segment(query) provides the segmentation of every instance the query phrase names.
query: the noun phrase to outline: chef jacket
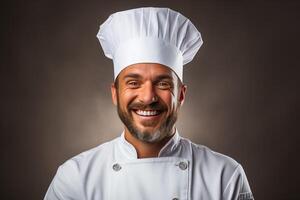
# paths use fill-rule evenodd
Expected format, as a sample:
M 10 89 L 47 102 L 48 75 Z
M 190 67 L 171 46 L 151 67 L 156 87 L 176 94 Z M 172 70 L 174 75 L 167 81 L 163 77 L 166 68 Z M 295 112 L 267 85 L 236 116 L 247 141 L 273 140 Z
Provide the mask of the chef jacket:
M 132 145 L 125 140 L 124 133 L 118 138 L 75 156 L 60 166 L 47 191 L 44 200 L 222 200 L 248 200 L 253 198 L 245 173 L 241 165 L 231 158 L 215 152 L 204 146 L 195 144 L 189 140 L 179 136 L 178 130 L 174 135 L 160 151 L 158 157 L 152 158 L 144 158 L 138 159 L 136 150 Z

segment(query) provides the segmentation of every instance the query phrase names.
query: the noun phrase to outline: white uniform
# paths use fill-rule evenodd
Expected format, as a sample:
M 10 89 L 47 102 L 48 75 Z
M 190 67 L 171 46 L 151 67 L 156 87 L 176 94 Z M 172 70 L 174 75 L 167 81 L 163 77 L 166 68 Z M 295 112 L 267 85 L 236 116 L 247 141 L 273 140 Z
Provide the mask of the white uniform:
M 137 154 L 135 148 L 125 140 L 124 133 L 118 138 L 82 153 L 69 160 L 60 166 L 45 196 L 44 200 L 222 200 L 244 200 L 253 199 L 246 176 L 240 164 L 228 157 L 212 151 L 206 147 L 197 145 L 186 139 L 179 136 L 178 131 L 164 147 L 163 147 L 157 158 L 151 158 L 137 159 Z

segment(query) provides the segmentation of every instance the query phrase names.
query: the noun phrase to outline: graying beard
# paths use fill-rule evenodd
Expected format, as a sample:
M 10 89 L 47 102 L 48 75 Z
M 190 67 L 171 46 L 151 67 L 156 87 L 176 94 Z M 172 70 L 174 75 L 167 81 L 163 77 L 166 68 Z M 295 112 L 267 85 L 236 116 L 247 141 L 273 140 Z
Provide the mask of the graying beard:
M 167 136 L 172 130 L 173 126 L 175 123 L 177 119 L 177 110 L 174 111 L 175 115 L 174 116 L 167 119 L 168 120 L 164 122 L 158 131 L 153 134 L 145 132 L 146 133 L 143 133 L 138 130 L 127 116 L 122 114 L 124 113 L 122 111 L 120 108 L 118 92 L 117 95 L 117 108 L 118 114 L 121 120 L 127 128 L 130 133 L 137 139 L 144 142 L 149 143 L 154 143 L 159 141 L 164 138 L 162 135 L 164 132 Z

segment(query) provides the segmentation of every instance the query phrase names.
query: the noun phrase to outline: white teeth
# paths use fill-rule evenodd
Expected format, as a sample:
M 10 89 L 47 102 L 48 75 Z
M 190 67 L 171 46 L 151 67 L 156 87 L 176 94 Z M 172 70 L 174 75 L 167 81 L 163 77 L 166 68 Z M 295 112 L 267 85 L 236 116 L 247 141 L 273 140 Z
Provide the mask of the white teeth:
M 139 115 L 144 116 L 153 116 L 158 114 L 158 111 L 154 110 L 150 110 L 152 111 L 148 110 L 146 111 L 142 110 L 138 110 L 135 112 Z

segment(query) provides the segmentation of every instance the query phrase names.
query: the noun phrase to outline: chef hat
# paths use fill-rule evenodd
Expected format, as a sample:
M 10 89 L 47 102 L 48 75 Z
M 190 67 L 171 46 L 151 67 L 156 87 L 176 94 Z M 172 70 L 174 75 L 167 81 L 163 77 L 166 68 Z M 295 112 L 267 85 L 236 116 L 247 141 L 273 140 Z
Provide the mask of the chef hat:
M 200 33 L 192 23 L 185 17 L 179 13 L 168 8 L 159 8 L 147 7 L 145 8 L 140 8 L 123 11 L 112 14 L 100 27 L 97 37 L 99 40 L 106 57 L 113 59 L 114 69 L 114 77 L 115 79 L 122 70 L 130 65 L 138 63 L 158 63 L 166 66 L 172 69 L 182 81 L 183 75 L 183 65 L 184 65 L 191 61 L 199 49 L 203 42 Z

